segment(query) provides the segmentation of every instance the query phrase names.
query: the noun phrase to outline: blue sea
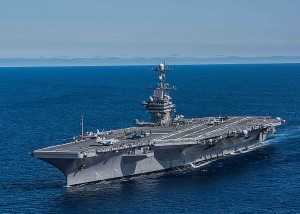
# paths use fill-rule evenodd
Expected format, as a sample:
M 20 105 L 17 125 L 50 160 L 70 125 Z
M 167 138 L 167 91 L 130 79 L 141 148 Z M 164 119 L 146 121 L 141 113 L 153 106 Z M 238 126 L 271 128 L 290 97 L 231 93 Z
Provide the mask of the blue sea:
M 176 85 L 177 90 L 172 93 L 173 100 L 177 105 L 177 113 L 190 117 L 198 117 L 222 115 L 261 115 L 284 118 L 287 123 L 277 128 L 277 132 L 266 141 L 266 146 L 250 153 L 238 155 L 215 162 L 201 169 L 157 173 L 131 178 L 67 188 L 63 174 L 50 165 L 31 157 L 29 153 L 36 149 L 68 142 L 72 136 L 81 134 L 80 116 L 85 115 L 85 130 L 107 130 L 127 127 L 132 125 L 134 119 L 148 120 L 149 116 L 140 102 L 147 99 L 151 93 L 147 86 L 156 86 L 157 74 L 148 70 L 153 66 L 68 67 L 50 67 L 0 68 L 0 161 L 0 213 L 300 213 L 300 64 L 261 64 L 259 65 L 191 65 L 173 66 L 174 71 L 166 73 L 168 83 Z

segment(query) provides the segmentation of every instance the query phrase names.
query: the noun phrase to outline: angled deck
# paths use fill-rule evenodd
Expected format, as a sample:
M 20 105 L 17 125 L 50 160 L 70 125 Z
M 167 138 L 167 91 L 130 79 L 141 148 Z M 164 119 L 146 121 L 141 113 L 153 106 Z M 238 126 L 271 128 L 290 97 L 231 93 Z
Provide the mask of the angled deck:
M 192 120 L 194 121 L 187 125 L 173 126 L 140 127 L 132 127 L 123 129 L 108 131 L 106 136 L 106 140 L 113 139 L 119 140 L 114 145 L 106 146 L 99 144 L 95 139 L 91 139 L 87 137 L 83 140 L 78 142 L 72 142 L 65 144 L 45 148 L 34 151 L 34 153 L 41 153 L 45 152 L 50 153 L 60 153 L 60 152 L 72 154 L 76 154 L 81 151 L 87 151 L 106 150 L 120 146 L 131 146 L 135 144 L 158 142 L 176 141 L 176 140 L 184 142 L 188 141 L 189 139 L 200 140 L 212 138 L 224 135 L 234 131 L 239 131 L 253 129 L 270 124 L 274 125 L 281 122 L 275 119 L 271 119 L 268 117 L 239 116 L 235 117 L 231 117 L 225 122 L 218 125 L 207 125 L 209 118 L 197 118 Z M 145 131 L 148 135 L 146 137 L 138 139 L 127 139 L 124 134 L 126 132 L 140 131 L 141 130 Z

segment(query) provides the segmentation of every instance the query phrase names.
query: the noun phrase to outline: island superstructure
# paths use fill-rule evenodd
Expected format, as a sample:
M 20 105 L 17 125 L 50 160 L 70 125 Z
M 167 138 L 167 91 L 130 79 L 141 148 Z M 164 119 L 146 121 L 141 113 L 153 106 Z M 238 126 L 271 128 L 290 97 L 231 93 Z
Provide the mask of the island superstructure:
M 132 176 L 183 167 L 198 168 L 214 160 L 228 156 L 249 151 L 253 148 L 260 147 L 267 137 L 275 132 L 275 126 L 281 125 L 285 121 L 278 117 L 274 118 L 266 116 L 221 116 L 215 117 L 193 118 L 186 119 L 183 115 L 174 115 L 175 111 L 175 105 L 172 101 L 169 91 L 177 88 L 171 87 L 165 82 L 166 78 L 165 72 L 172 70 L 163 63 L 151 70 L 159 72 L 158 83 L 149 99 L 141 103 L 151 115 L 151 121 L 140 121 L 136 119 L 133 127 L 115 130 L 90 132 L 83 133 L 83 117 L 82 120 L 82 134 L 74 137 L 72 142 L 65 144 L 38 149 L 32 152 L 32 156 L 47 162 L 62 171 L 66 177 L 68 186 Z
M 172 70 L 165 66 L 165 62 L 164 64 L 160 64 L 157 68 L 151 70 L 156 71 L 160 73 L 160 74 L 158 78 L 159 82 L 157 87 L 154 91 L 153 95 L 149 97 L 148 101 L 143 101 L 142 104 L 146 107 L 147 111 L 151 114 L 151 117 L 152 123 L 156 123 L 158 125 L 169 125 L 172 119 L 171 117 L 172 115 L 175 111 L 175 104 L 172 103 L 171 98 L 168 92 L 170 90 L 174 90 L 175 88 L 176 87 L 169 88 L 169 84 L 165 83 L 166 78 L 165 76 L 165 72 Z

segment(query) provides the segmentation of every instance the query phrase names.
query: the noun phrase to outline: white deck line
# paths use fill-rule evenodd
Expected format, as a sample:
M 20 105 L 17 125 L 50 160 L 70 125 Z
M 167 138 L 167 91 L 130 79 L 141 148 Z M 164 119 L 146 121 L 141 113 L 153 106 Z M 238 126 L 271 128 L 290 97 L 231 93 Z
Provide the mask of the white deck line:
M 236 124 L 237 123 L 247 119 L 251 117 L 246 117 L 244 118 L 243 118 L 232 123 L 228 124 L 225 126 L 221 128 L 221 127 L 219 128 L 206 133 L 198 136 L 198 137 L 195 138 L 197 139 L 203 138 L 201 139 L 203 139 L 204 136 L 208 136 L 212 133 L 218 131 L 223 130 L 227 128 Z
M 203 125 L 206 125 L 203 123 L 199 124 L 198 124 L 190 127 L 186 129 L 182 130 L 179 131 L 163 137 L 162 138 L 154 139 L 155 140 L 160 140 L 176 135 L 181 133 L 184 132 L 194 129 Z M 188 134 L 183 136 L 183 137 L 186 136 L 190 135 L 191 133 Z M 233 119 L 238 118 L 236 117 L 232 117 L 234 118 L 230 118 Z M 197 131 L 193 132 L 195 133 L 199 131 L 198 129 Z M 239 122 L 240 121 L 237 121 L 233 123 Z M 204 130 L 207 129 L 206 127 Z
M 199 124 L 197 124 L 187 128 L 173 133 L 169 135 L 167 135 L 163 137 L 155 139 L 152 140 L 160 140 L 173 136 L 186 131 L 196 128 L 205 124 L 201 123 Z
M 214 126 L 210 126 L 203 128 L 204 129 L 197 130 L 193 132 L 180 137 L 178 138 L 186 138 L 184 137 L 192 135 L 198 132 L 201 132 L 209 128 L 213 127 Z M 238 117 L 232 117 L 234 118 L 230 118 L 228 121 L 232 120 Z

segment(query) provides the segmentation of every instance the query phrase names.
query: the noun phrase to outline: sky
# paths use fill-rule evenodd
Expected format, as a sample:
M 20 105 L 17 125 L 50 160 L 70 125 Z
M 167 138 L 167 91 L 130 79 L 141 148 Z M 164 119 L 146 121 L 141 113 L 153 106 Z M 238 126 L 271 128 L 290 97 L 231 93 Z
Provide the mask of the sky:
M 231 56 L 250 57 L 283 56 L 300 56 L 300 0 L 294 0 L 181 0 L 153 0 L 149 1 L 141 0 L 112 0 L 108 1 L 94 0 L 0 0 L 0 58 L 38 58 L 43 57 L 47 58 L 56 57 L 60 58 L 95 57 L 122 57 L 126 58 L 137 57 L 214 57 Z

